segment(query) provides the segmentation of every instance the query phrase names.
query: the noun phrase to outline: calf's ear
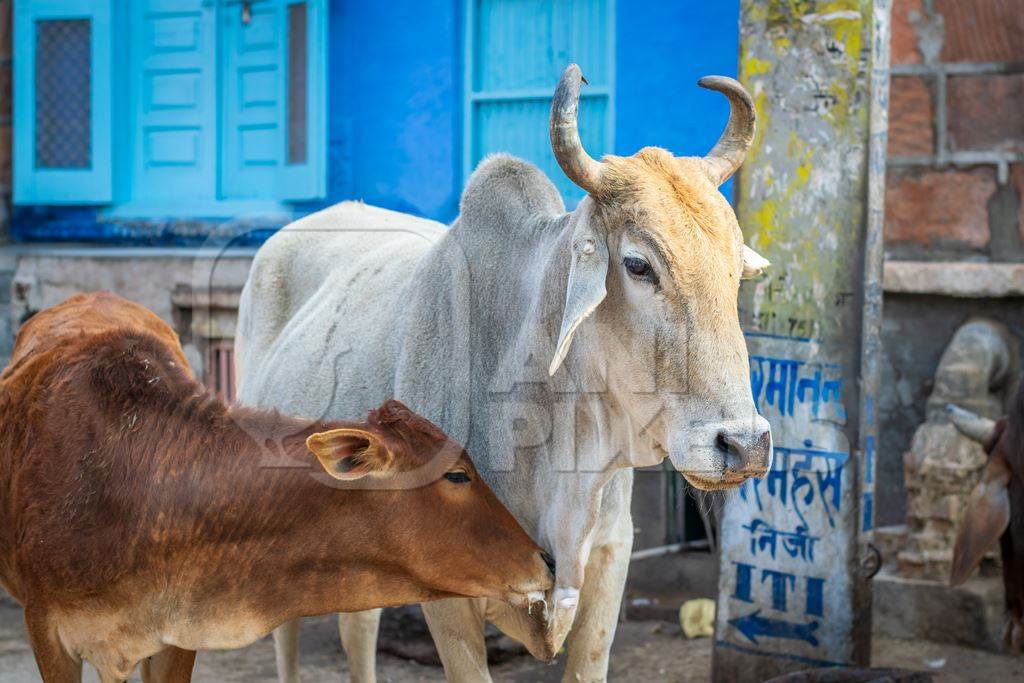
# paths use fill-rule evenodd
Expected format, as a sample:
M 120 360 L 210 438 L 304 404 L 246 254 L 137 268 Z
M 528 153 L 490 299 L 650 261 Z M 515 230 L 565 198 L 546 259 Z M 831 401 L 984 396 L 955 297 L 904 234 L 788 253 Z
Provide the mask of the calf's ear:
M 311 434 L 306 441 L 307 447 L 318 459 L 328 474 L 338 480 L 349 481 L 368 476 L 387 474 L 391 469 L 393 457 L 379 436 L 370 431 L 352 428 L 342 428 Z
M 572 242 L 572 257 L 559 336 L 554 356 L 549 366 L 549 375 L 554 375 L 566 356 L 577 328 L 597 307 L 606 296 L 606 280 L 609 262 L 609 254 L 606 236 L 601 228 L 592 224 L 590 203 L 585 200 L 576 211 Z
M 961 519 L 954 546 L 950 580 L 952 586 L 960 585 L 966 580 L 988 550 L 993 547 L 1008 526 L 1010 519 L 1010 507 L 1007 487 L 1010 477 L 1010 471 L 1001 455 L 990 456 L 980 481 L 969 497 L 966 511 Z

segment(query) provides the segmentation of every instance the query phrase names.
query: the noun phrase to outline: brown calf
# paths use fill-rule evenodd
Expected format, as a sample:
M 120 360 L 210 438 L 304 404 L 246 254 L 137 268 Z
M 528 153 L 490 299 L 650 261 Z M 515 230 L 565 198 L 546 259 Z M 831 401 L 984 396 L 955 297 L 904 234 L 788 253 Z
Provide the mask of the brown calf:
M 951 585 L 958 585 L 966 581 L 988 551 L 998 542 L 1001 552 L 1006 605 L 1009 617 L 1005 638 L 1006 644 L 1011 651 L 1019 653 L 1024 649 L 1024 382 L 1010 400 L 1008 415 L 995 422 L 954 406 L 949 407 L 950 419 L 962 434 L 982 444 L 988 457 L 981 480 L 972 492 L 957 532 L 951 574 Z
M 350 611 L 457 596 L 487 596 L 518 602 L 536 599 L 552 584 L 544 556 L 478 475 L 465 452 L 430 423 L 392 400 L 370 414 L 366 422 L 315 423 L 229 406 L 207 396 L 191 376 L 174 333 L 150 311 L 108 293 L 78 295 L 33 317 L 19 332 L 12 360 L 0 381 L 0 583 L 24 606 L 27 630 L 44 682 L 79 681 L 82 659 L 96 666 L 104 682 L 124 680 L 141 660 L 145 680 L 189 680 L 195 649 L 240 647 L 253 642 L 283 622 L 306 615 Z

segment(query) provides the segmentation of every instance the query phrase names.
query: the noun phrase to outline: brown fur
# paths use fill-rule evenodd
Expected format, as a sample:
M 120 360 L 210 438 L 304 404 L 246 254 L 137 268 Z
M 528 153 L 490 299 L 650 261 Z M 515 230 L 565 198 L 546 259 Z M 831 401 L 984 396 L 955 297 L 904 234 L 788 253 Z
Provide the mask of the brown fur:
M 983 445 L 989 460 L 982 475 L 983 480 L 1003 480 L 1009 504 L 1009 518 L 992 515 L 987 516 L 998 520 L 992 521 L 984 515 L 988 508 L 972 499 L 961 522 L 964 527 L 979 528 L 990 537 L 999 539 L 1006 607 L 1010 619 L 1006 632 L 1006 644 L 1011 651 L 1017 653 L 1024 652 L 1024 382 L 1009 401 L 1009 414 L 997 421 L 992 438 Z M 985 542 L 963 537 L 959 533 L 954 554 L 954 564 L 970 565 L 968 572 L 980 562 L 982 555 L 991 548 L 982 546 Z M 985 529 L 995 523 L 1004 529 Z
M 394 400 L 371 412 L 366 422 L 311 423 L 270 413 L 230 407 L 208 396 L 190 374 L 174 332 L 149 311 L 109 293 L 79 295 L 30 319 L 19 333 L 11 363 L 0 379 L 0 583 L 26 607 L 26 622 L 45 682 L 78 680 L 81 659 L 89 659 L 109 679 L 125 678 L 139 661 L 173 646 L 185 650 L 241 646 L 294 617 L 371 608 L 455 596 L 508 597 L 551 586 L 539 550 L 480 478 L 463 450 L 441 431 Z M 452 455 L 432 477 L 400 491 L 324 485 L 328 477 L 305 445 L 306 437 L 329 429 L 357 429 L 387 448 L 391 467 L 374 474 L 376 484 Z M 187 679 L 190 656 L 163 656 L 146 670 L 151 680 Z M 466 485 L 436 478 L 451 470 L 470 474 Z

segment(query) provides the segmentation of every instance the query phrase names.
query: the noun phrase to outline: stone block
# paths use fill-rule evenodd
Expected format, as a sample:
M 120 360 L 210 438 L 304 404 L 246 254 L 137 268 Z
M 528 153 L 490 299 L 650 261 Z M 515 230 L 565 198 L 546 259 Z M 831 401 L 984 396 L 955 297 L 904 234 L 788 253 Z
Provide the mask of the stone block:
M 959 76 L 950 78 L 948 86 L 948 120 L 950 140 L 954 150 L 1005 149 L 1020 151 L 1024 149 L 1024 86 L 1024 74 L 992 74 L 988 75 Z M 1018 39 L 1024 45 L 1024 32 Z
M 996 190 L 995 171 L 987 168 L 978 168 L 968 171 L 958 170 L 915 172 L 890 172 L 887 183 L 885 229 L 885 238 L 888 243 L 914 243 L 922 246 L 951 245 L 980 249 L 986 246 L 990 238 L 987 203 Z
M 884 288 L 887 293 L 920 294 L 934 294 L 950 297 L 979 298 L 1024 297 L 1024 264 L 1003 263 L 951 262 L 930 262 L 895 260 L 887 260 L 884 265 Z M 909 454 L 904 458 L 913 460 L 913 456 Z
M 876 634 L 898 638 L 964 645 L 998 652 L 1002 650 L 1002 634 L 1004 623 L 1003 589 L 1001 580 L 995 577 L 974 577 L 960 587 L 952 588 L 940 582 L 906 578 L 884 570 L 873 579 L 873 629 Z
M 1024 14 L 1019 0 L 934 0 L 934 8 L 942 17 L 944 36 L 941 59 L 947 62 L 983 62 L 1024 61 Z
M 895 156 L 929 155 L 934 153 L 934 111 L 932 87 L 930 81 L 917 76 L 894 76 L 891 81 L 889 118 L 888 153 Z

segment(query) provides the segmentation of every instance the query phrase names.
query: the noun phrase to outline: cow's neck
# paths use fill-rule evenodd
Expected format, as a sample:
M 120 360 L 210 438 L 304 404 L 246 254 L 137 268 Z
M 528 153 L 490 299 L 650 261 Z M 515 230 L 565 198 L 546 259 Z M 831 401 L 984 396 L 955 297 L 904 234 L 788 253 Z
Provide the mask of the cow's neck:
M 177 599 L 211 599 L 220 604 L 244 604 L 250 609 L 280 618 L 327 612 L 360 610 L 379 605 L 415 602 L 432 597 L 434 593 L 410 577 L 387 549 L 388 521 L 400 507 L 396 491 L 340 490 L 329 485 L 330 479 L 304 445 L 305 436 L 328 425 L 307 426 L 288 418 L 233 409 L 210 422 L 187 440 L 191 447 L 163 454 L 152 473 L 154 481 L 141 501 L 151 541 L 138 551 L 169 560 L 153 567 L 183 593 Z M 173 419 L 162 424 L 166 434 L 176 432 Z
M 547 229 L 530 232 L 535 238 L 530 260 L 541 264 L 530 281 L 535 296 L 516 336 L 519 349 L 500 372 L 496 386 L 513 393 L 536 382 L 548 388 L 538 402 L 535 395 L 511 405 L 532 405 L 543 410 L 550 421 L 550 437 L 546 442 L 527 451 L 504 454 L 514 465 L 512 488 L 525 477 L 534 480 L 534 489 L 543 495 L 543 504 L 523 514 L 511 496 L 506 500 L 526 529 L 554 553 L 558 566 L 557 587 L 578 587 L 582 582 L 584 567 L 594 544 L 602 542 L 602 515 L 618 505 L 603 494 L 617 472 L 630 440 L 627 434 L 629 420 L 605 386 L 599 348 L 586 322 L 577 332 L 562 371 L 549 378 L 547 371 L 560 331 L 571 264 L 573 229 L 572 213 L 549 221 Z M 507 415 L 504 424 L 515 424 L 515 418 L 540 419 L 528 411 L 522 415 Z M 492 443 L 492 449 L 504 446 Z

